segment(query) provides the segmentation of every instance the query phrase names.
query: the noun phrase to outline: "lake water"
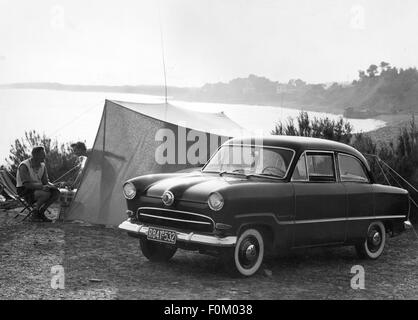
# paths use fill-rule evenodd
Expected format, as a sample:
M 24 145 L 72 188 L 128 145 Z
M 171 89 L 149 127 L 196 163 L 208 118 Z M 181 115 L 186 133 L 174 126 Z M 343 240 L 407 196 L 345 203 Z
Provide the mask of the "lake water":
M 135 102 L 154 103 L 164 102 L 164 97 L 134 94 L 99 92 L 82 92 L 28 89 L 0 89 L 0 164 L 2 164 L 9 153 L 10 146 L 16 138 L 23 137 L 25 131 L 33 129 L 48 136 L 55 138 L 60 142 L 87 141 L 87 148 L 92 146 L 98 127 L 103 109 L 105 99 Z M 267 134 L 274 128 L 275 123 L 281 120 L 285 121 L 290 117 L 296 117 L 300 110 L 276 107 L 248 105 L 191 102 L 168 100 L 174 105 L 198 111 L 211 112 L 218 112 L 223 111 L 226 115 L 246 129 L 256 132 L 262 131 Z M 348 119 L 356 132 L 363 131 L 369 131 L 385 126 L 383 121 L 372 119 Z M 308 112 L 310 116 L 323 117 L 327 116 L 332 119 L 339 119 L 338 115 L 316 112 Z

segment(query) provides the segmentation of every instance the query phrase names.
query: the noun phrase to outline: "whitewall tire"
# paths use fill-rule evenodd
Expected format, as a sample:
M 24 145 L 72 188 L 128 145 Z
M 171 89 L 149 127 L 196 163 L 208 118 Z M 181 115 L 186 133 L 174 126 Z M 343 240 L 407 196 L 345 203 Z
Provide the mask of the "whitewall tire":
M 371 222 L 368 228 L 366 237 L 363 243 L 356 245 L 356 251 L 360 258 L 373 259 L 378 259 L 383 252 L 385 246 L 386 240 L 386 231 L 385 227 L 383 223 L 379 221 Z
M 259 269 L 262 264 L 265 250 L 265 246 L 262 234 L 256 229 L 249 228 L 242 232 L 238 238 L 234 250 L 229 251 L 229 257 L 226 257 L 228 270 L 231 274 L 248 277 L 254 275 Z

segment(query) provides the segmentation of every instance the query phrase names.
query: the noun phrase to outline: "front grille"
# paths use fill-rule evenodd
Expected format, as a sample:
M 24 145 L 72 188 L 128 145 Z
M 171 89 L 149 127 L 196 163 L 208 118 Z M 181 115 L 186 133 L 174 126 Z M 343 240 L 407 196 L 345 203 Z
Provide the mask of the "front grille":
M 212 219 L 206 216 L 194 213 L 189 212 L 165 209 L 157 208 L 139 208 L 137 213 L 137 217 L 138 221 L 143 223 L 160 226 L 185 230 L 189 231 L 210 232 L 214 231 L 214 223 Z

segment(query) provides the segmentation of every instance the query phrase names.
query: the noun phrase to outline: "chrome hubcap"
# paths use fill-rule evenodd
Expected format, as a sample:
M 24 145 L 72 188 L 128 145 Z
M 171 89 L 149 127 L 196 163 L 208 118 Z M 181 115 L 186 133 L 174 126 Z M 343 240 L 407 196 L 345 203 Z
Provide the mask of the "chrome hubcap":
M 255 259 L 257 255 L 257 253 L 255 245 L 252 244 L 248 246 L 246 250 L 246 258 L 251 261 Z
M 367 239 L 367 246 L 370 251 L 374 253 L 375 252 L 377 252 L 380 248 L 382 244 L 382 236 L 380 228 L 376 226 L 373 226 L 369 231 Z
M 238 256 L 239 262 L 242 267 L 246 269 L 250 269 L 256 264 L 259 257 L 259 244 L 256 238 L 252 236 L 249 236 L 243 240 L 239 247 Z
M 375 232 L 372 238 L 372 240 L 373 244 L 377 246 L 381 242 L 381 238 L 380 233 L 376 232 Z

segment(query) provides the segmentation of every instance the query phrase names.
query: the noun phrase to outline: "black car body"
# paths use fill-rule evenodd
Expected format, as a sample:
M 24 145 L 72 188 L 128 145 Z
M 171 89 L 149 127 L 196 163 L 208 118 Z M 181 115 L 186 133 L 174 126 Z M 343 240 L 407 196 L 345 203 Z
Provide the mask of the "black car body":
M 330 245 L 355 245 L 360 256 L 376 260 L 382 253 L 387 233 L 396 234 L 404 230 L 404 223 L 409 213 L 409 199 L 407 190 L 375 183 L 368 163 L 362 154 L 348 145 L 326 140 L 311 138 L 274 136 L 259 138 L 234 138 L 224 143 L 202 170 L 188 173 L 154 174 L 133 178 L 125 183 L 124 188 L 129 218 L 119 226 L 132 236 L 140 238 L 142 251 L 151 260 L 169 260 L 177 248 L 220 254 L 234 272 L 246 276 L 254 275 L 266 254 L 294 248 Z

